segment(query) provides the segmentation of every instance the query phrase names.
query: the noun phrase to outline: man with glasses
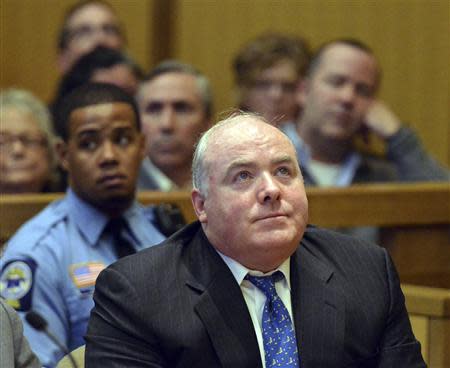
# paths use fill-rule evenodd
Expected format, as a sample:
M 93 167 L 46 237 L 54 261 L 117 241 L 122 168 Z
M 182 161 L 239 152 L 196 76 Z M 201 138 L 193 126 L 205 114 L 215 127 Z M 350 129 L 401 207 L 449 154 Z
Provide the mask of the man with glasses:
M 53 170 L 55 161 L 52 147 L 54 136 L 48 111 L 44 104 L 28 91 L 17 89 L 8 89 L 0 93 L 1 118 L 0 131 L 0 193 L 21 193 L 44 192 L 57 190 L 57 179 Z
M 283 125 L 288 122 L 294 122 L 297 118 L 299 111 L 299 106 L 296 100 L 296 92 L 298 84 L 306 68 L 309 58 L 309 47 L 305 40 L 299 37 L 275 33 L 266 33 L 247 43 L 237 54 L 233 63 L 233 67 L 237 89 L 237 103 L 240 109 L 257 113 L 276 125 Z

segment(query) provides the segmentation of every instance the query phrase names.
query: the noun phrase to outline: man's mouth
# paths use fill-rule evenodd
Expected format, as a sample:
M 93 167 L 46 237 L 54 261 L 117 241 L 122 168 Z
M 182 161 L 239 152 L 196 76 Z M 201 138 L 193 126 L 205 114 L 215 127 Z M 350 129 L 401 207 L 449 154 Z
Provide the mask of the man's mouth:
M 269 214 L 259 217 L 258 217 L 256 221 L 260 221 L 267 220 L 276 219 L 280 218 L 279 219 L 287 217 L 286 214 L 276 212 L 278 213 L 273 213 Z
M 126 180 L 126 176 L 121 174 L 116 174 L 112 175 L 108 175 L 102 176 L 100 180 L 97 182 L 100 184 L 108 186 L 115 186 L 120 185 Z

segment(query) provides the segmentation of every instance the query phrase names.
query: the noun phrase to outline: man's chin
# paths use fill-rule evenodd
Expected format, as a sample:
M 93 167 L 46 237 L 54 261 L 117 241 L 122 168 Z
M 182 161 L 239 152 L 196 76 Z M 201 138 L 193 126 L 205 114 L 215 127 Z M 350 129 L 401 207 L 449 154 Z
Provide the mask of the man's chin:
M 135 193 L 124 192 L 118 191 L 111 191 L 111 192 L 103 196 L 96 198 L 94 205 L 102 210 L 110 211 L 114 210 L 115 211 L 122 211 L 128 208 L 132 203 L 135 197 Z

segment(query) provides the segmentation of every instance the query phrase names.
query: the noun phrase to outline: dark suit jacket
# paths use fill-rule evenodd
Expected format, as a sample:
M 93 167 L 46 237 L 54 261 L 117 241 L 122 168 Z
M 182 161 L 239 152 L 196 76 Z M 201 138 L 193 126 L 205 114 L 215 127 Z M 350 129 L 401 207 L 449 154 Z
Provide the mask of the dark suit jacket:
M 189 225 L 162 244 L 121 260 L 104 270 L 98 278 L 94 295 L 95 307 L 92 312 L 87 335 L 86 367 L 204 367 L 251 368 L 262 367 L 257 340 L 249 313 L 240 288 L 229 269 L 208 241 L 198 223 Z M 419 345 L 412 333 L 397 275 L 389 257 L 384 249 L 340 234 L 316 228 L 309 227 L 291 261 L 292 304 L 301 363 L 301 367 L 424 367 Z

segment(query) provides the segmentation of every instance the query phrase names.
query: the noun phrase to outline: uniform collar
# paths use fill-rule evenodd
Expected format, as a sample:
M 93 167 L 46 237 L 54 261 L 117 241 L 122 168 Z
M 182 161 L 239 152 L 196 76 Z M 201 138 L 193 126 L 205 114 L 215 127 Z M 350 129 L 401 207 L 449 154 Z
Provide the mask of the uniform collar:
M 91 246 L 96 246 L 103 231 L 110 218 L 95 207 L 82 199 L 69 187 L 66 194 L 69 207 L 69 214 L 79 230 L 88 241 Z M 140 227 L 149 225 L 143 216 L 139 216 L 140 207 L 137 202 L 134 201 L 130 207 L 122 214 L 128 225 L 132 236 L 140 243 L 145 243 L 146 239 L 141 237 L 139 231 L 134 231 Z

